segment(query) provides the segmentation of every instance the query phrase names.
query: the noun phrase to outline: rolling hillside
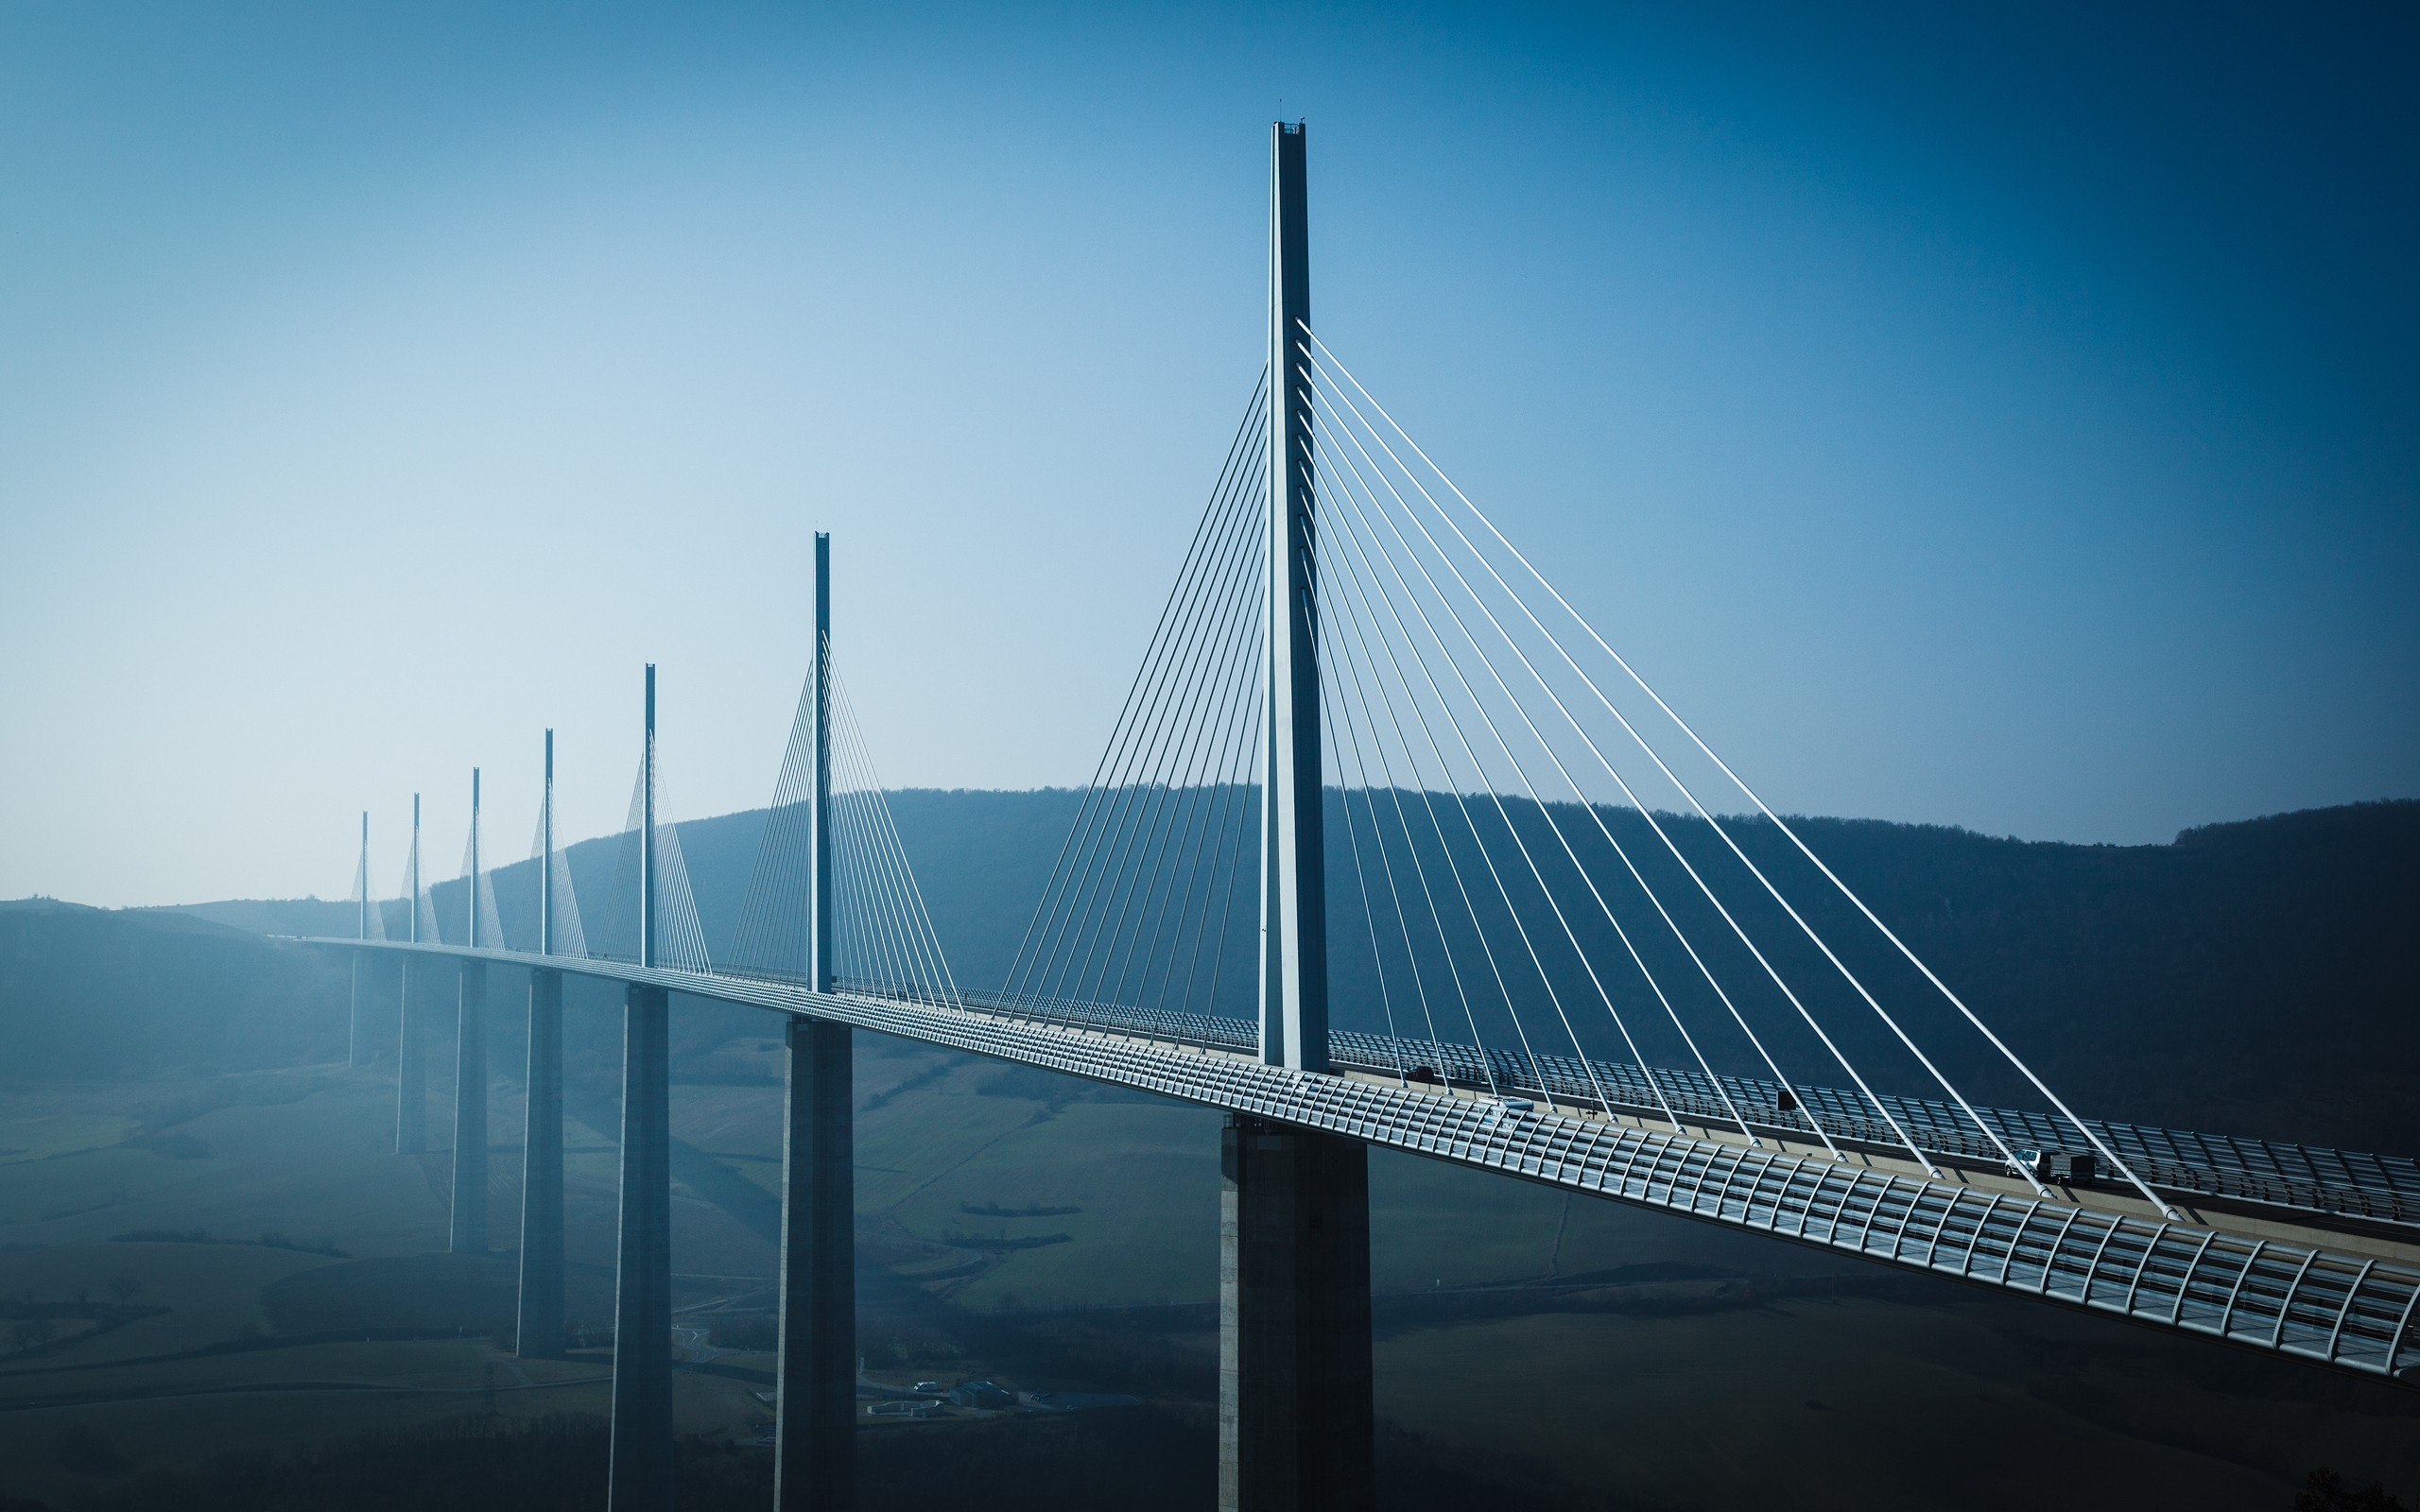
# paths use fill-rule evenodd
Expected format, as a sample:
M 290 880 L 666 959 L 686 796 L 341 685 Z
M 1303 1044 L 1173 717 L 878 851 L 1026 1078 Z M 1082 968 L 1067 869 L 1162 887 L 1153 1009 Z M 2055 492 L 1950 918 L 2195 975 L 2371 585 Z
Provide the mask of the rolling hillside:
M 2408 800 L 2310 811 L 2187 831 L 2167 845 L 2122 847 L 2025 842 L 1942 828 L 1824 818 L 1802 820 L 1802 833 L 1984 1017 L 2075 1102 L 2101 1115 L 2399 1152 L 2420 1143 L 2420 1091 L 2405 1072 L 2420 1052 L 2420 814 Z M 222 1033 L 301 1056 L 309 1035 L 269 1025 L 293 1008 L 237 1007 L 219 977 L 235 934 L 173 936 L 123 916 L 54 909 L 0 914 L 0 1051 L 17 1067 L 66 1066 L 65 1022 L 93 1023 L 126 1043 L 162 1009 L 137 1005 L 129 985 L 145 974 L 185 996 L 185 1018 L 143 1055 L 204 1054 Z M 988 987 L 1002 979 L 1077 803 L 1077 794 L 909 791 L 892 797 L 901 835 L 959 981 Z M 765 815 L 756 811 L 683 823 L 681 835 L 712 948 L 722 948 L 745 890 Z M 2017 1098 L 2020 1087 L 1889 959 L 1871 950 L 1849 957 L 1907 1005 L 1944 1064 L 1979 1097 Z M 1373 963 L 1357 901 L 1340 890 L 1332 902 L 1334 990 L 1341 1024 L 1379 1028 Z M 208 903 L 188 912 L 256 931 L 351 933 L 350 904 L 295 902 Z M 572 868 L 594 939 L 603 936 L 619 841 L 610 836 L 573 847 Z M 1854 1054 L 1887 1065 L 1883 1029 L 1839 992 L 1824 1005 Z M 526 863 L 496 873 L 508 932 L 527 910 L 534 870 Z M 693 1010 L 683 1039 L 700 1054 L 740 1021 Z M 270 998 L 288 1004 L 314 969 L 294 958 L 279 965 Z M 1770 826 L 1748 825 L 1744 842 L 1761 860 L 1787 861 Z M 460 882 L 434 888 L 440 921 L 460 917 Z M 1711 848 L 1702 823 L 1668 821 L 1686 851 Z M 1854 938 L 1843 906 L 1813 911 L 1826 934 Z M 178 952 L 194 952 L 196 975 L 157 976 Z M 110 963 L 88 981 L 62 968 L 86 955 Z M 1219 1009 L 1250 1012 L 1233 973 Z M 184 1021 L 229 1016 L 223 1032 Z M 402 933 L 402 905 L 389 903 L 390 932 Z M 1616 836 L 1641 821 L 1609 815 Z M 38 996 L 44 1011 L 13 1011 Z

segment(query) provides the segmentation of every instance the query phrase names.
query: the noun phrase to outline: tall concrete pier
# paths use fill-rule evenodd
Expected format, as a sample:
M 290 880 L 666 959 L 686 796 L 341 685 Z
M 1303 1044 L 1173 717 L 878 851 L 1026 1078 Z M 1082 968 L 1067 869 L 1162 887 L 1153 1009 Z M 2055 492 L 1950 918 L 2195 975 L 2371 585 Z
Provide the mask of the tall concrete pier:
M 364 953 L 356 951 L 352 958 L 348 1019 L 348 1068 L 359 1068 L 365 1061 L 360 1034 L 361 983 Z M 366 940 L 372 903 L 370 898 L 368 860 L 368 812 L 361 814 L 361 848 L 357 872 L 357 938 Z
M 399 982 L 396 1142 L 398 1154 L 416 1155 L 426 1150 L 426 1097 L 423 1035 L 415 1004 L 412 957 L 406 954 L 401 959 Z M 407 939 L 414 944 L 421 940 L 420 877 L 420 794 L 412 796 L 412 823 L 406 872 L 406 897 L 408 924 Z
M 458 993 L 452 1195 L 449 1250 L 454 1253 L 485 1253 L 488 1247 L 489 1188 L 490 1180 L 486 1031 L 487 968 L 483 962 L 462 962 Z
M 788 1026 L 788 1082 L 785 1141 L 776 1452 L 776 1506 L 780 1512 L 838 1512 L 855 1504 L 856 1366 L 851 1029 L 843 1024 L 795 1018 Z
M 1357 1512 L 1374 1507 L 1374 1433 L 1366 1149 L 1357 1142 L 1236 1115 L 1229 1116 L 1222 1135 L 1219 1501 L 1220 1512 Z
M 452 1253 L 485 1253 L 488 1246 L 489 1181 L 488 1088 L 486 1043 L 486 969 L 484 963 L 465 960 L 459 968 L 457 1029 L 452 1210 L 448 1246 Z M 481 938 L 479 825 L 480 814 L 480 771 L 475 767 L 472 773 L 471 818 L 466 897 L 467 942 L 474 949 L 499 943 Z
M 415 1002 L 416 995 L 412 957 L 405 955 L 400 966 L 399 986 L 396 1142 L 397 1154 L 419 1155 L 427 1149 L 424 1045 Z
M 668 1003 L 665 989 L 633 984 L 626 988 L 624 1072 L 609 1512 L 667 1512 L 672 1504 L 671 1297 L 668 1094 Z M 655 816 L 655 667 L 646 668 L 639 874 L 639 964 L 657 964 Z
M 667 1000 L 663 989 L 634 985 L 626 988 L 625 1066 L 611 1440 L 609 1512 L 666 1512 L 672 1504 L 671 1301 Z
M 516 1354 L 526 1358 L 560 1358 L 565 1349 L 562 1032 L 562 973 L 552 970 L 532 970 L 529 982 L 527 1091 Z
M 562 1143 L 562 972 L 542 968 L 530 971 L 525 1084 L 527 1088 L 516 1353 L 523 1358 L 559 1358 L 565 1350 L 565 1302 Z M 555 954 L 554 850 L 552 822 L 553 730 L 545 730 L 540 828 L 538 949 L 542 957 Z
M 854 1505 L 856 1407 L 852 1031 L 846 1024 L 792 1018 L 787 1034 L 775 1473 L 777 1512 L 840 1512 Z M 829 991 L 833 982 L 833 857 L 830 828 L 830 560 L 828 534 L 815 537 L 814 645 L 810 679 L 815 713 L 809 814 L 807 974 L 814 990 Z

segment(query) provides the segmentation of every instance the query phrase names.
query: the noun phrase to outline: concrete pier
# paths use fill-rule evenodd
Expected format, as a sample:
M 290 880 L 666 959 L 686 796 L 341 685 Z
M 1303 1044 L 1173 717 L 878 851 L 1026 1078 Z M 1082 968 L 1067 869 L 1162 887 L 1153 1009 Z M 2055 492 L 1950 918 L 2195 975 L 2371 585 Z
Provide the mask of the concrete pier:
M 626 988 L 625 1057 L 609 1497 L 609 1512 L 668 1512 L 673 1503 L 672 1469 L 670 1194 L 668 1111 L 668 1004 L 664 989 L 634 985 Z
M 397 1080 L 396 1153 L 409 1156 L 423 1153 L 427 1149 L 425 1070 L 423 1037 L 415 1004 L 413 963 L 406 955 L 400 966 Z
M 354 952 L 352 958 L 348 1018 L 348 1067 L 357 1069 L 366 1062 L 361 1040 L 360 1018 L 363 952 Z M 361 815 L 360 853 L 354 894 L 357 906 L 356 937 L 365 940 L 369 937 L 369 928 L 375 904 L 371 901 L 368 859 L 369 816 L 366 810 Z
M 516 1352 L 522 1358 L 559 1358 L 565 1349 L 565 1302 L 563 1199 L 562 1012 L 563 981 L 562 971 L 540 969 L 529 972 L 527 1090 Z
M 454 1253 L 484 1253 L 488 1248 L 490 1178 L 486 1037 L 486 966 L 479 961 L 461 964 L 458 1005 L 452 1196 L 449 1250 Z
M 1374 1428 L 1366 1149 L 1358 1142 L 1232 1114 L 1222 1135 L 1220 1297 L 1219 1508 L 1224 1512 L 1370 1512 L 1374 1507 Z
M 776 1512 L 842 1512 L 855 1504 L 856 1363 L 854 1245 L 852 1037 L 847 1024 L 795 1018 L 789 1023 L 781 1257 L 775 1486 Z

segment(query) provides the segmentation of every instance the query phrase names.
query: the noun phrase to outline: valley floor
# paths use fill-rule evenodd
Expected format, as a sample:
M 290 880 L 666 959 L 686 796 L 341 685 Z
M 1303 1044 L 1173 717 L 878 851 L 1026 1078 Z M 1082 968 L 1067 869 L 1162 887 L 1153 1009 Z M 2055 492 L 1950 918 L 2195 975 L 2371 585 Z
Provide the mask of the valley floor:
M 2360 1383 L 1480 1175 L 1383 1155 L 1373 1167 L 1382 1487 L 1392 1507 L 1495 1494 L 1550 1508 L 2201 1506 L 2282 1512 L 2312 1468 L 2420 1490 L 2420 1393 Z M 443 1256 L 451 1155 L 392 1156 L 392 1083 L 382 1071 L 316 1068 L 0 1091 L 0 1493 L 67 1508 L 207 1503 L 202 1476 L 253 1475 L 324 1476 L 406 1452 L 433 1467 L 505 1452 L 594 1457 L 581 1417 L 605 1411 L 616 1125 L 611 1088 L 574 1088 L 566 1140 L 573 1319 L 591 1343 L 559 1363 L 510 1356 L 521 1104 L 510 1081 L 494 1084 L 493 1253 Z M 867 1507 L 999 1497 L 1005 1467 L 1039 1505 L 1209 1504 L 1214 1436 L 1218 1118 L 1204 1111 L 865 1036 L 858 1056 L 861 1332 L 868 1393 L 988 1375 L 1017 1390 L 1131 1394 L 1142 1406 L 1063 1415 L 868 1419 Z M 683 1361 L 676 1399 L 699 1506 L 755 1503 L 766 1425 L 778 1092 L 769 1040 L 719 1054 L 717 1084 L 675 1086 L 676 1263 Z M 451 1091 L 433 1087 L 430 1128 L 441 1143 Z M 550 1480 L 573 1505 L 586 1469 Z

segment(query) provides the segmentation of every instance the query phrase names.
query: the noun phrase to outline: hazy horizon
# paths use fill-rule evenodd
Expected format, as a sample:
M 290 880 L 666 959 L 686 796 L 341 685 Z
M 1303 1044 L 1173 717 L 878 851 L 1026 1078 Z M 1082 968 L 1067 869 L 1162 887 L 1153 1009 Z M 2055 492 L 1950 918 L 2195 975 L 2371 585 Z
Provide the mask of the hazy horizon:
M 2169 836 L 2135 841 L 2046 840 L 1918 820 L 1873 820 L 1876 822 L 1947 829 L 1996 840 L 2020 843 L 2129 848 L 2171 846 L 2186 833 L 2199 829 L 2260 822 L 2325 809 L 2413 802 L 2419 799 L 2357 799 L 2348 804 L 2285 810 L 2185 826 Z M 348 902 L 346 892 L 307 891 L 279 894 L 232 895 L 109 904 L 42 891 L 0 899 L 0 904 L 42 901 L 109 909 L 177 910 L 228 903 L 320 902 Z M 1025 788 L 902 788 L 890 790 L 893 796 L 970 794 L 975 795 L 1076 794 L 1080 786 L 1046 785 Z M 431 860 L 441 847 L 428 847 L 424 853 L 424 885 L 432 888 L 460 882 L 458 867 L 440 866 Z M 679 825 L 712 823 L 764 810 L 762 805 L 675 819 Z M 558 846 L 564 849 L 616 839 L 624 831 L 607 831 L 596 833 L 558 837 Z M 1856 822 L 1872 821 L 1871 816 L 1803 814 L 1784 811 L 1784 819 Z M 535 859 L 507 851 L 488 868 L 498 873 L 529 864 Z M 1666 821 L 1694 822 L 1696 816 L 1658 806 L 1653 812 Z M 1721 822 L 1755 823 L 1761 817 L 1752 813 L 1717 812 Z M 379 887 L 372 900 L 391 904 L 403 896 L 400 885 Z M 1609 803 L 1597 805 L 1614 811 L 1623 805 Z

